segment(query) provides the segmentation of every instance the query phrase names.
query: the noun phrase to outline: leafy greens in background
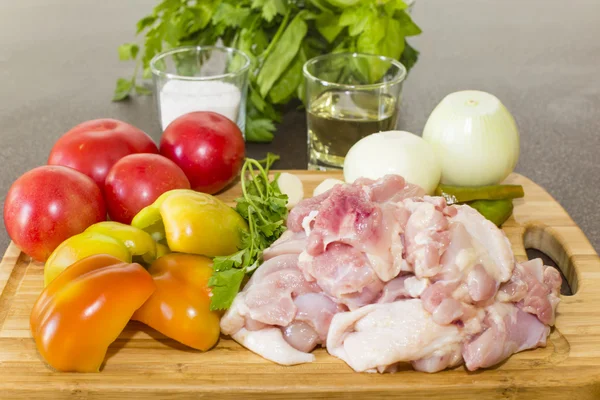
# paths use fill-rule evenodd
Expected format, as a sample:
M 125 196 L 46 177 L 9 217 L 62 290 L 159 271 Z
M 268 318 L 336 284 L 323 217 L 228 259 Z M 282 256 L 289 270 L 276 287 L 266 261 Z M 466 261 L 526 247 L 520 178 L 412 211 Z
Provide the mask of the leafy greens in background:
M 296 98 L 302 99 L 304 90 L 302 68 L 305 61 L 317 55 L 335 52 L 357 52 L 383 55 L 400 60 L 409 70 L 418 59 L 418 52 L 407 43 L 406 38 L 422 33 L 406 11 L 407 5 L 401 0 L 162 0 L 150 14 L 137 22 L 137 34 L 144 34 L 143 51 L 137 44 L 127 43 L 119 47 L 120 60 L 135 60 L 136 66 L 132 79 L 118 79 L 113 101 L 125 100 L 134 90 L 139 95 L 148 94 L 148 88 L 136 83 L 140 73 L 144 79 L 151 78 L 149 64 L 151 59 L 162 50 L 188 45 L 213 45 L 220 39 L 224 45 L 240 49 L 250 56 L 252 64 L 250 78 L 246 130 L 247 141 L 268 142 L 272 140 L 276 122 L 281 121 L 281 106 Z

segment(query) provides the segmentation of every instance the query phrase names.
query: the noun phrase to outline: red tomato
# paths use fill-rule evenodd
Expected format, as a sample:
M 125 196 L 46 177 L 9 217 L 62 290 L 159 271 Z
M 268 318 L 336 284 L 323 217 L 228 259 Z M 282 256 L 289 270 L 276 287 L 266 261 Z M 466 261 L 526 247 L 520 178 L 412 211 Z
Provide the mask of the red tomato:
M 234 180 L 238 175 L 244 160 L 245 146 L 242 134 L 237 125 L 226 117 L 216 113 L 199 111 L 186 114 L 176 119 L 167 127 L 162 136 L 160 144 L 160 153 L 172 160 L 184 171 L 190 182 L 192 189 L 211 194 L 215 193 L 221 190 Z
M 112 220 L 128 224 L 141 209 L 153 203 L 161 194 L 174 189 L 190 189 L 190 184 L 184 172 L 172 161 L 160 155 L 154 154 L 134 154 L 125 157 L 115 163 L 108 173 L 105 183 L 105 196 L 109 215 Z
M 96 119 L 79 124 L 63 135 L 55 144 L 51 151 L 48 161 L 49 165 L 64 165 L 75 169 L 94 179 L 100 189 L 104 191 L 104 186 L 106 175 L 115 162 L 127 155 L 135 153 L 158 153 L 158 148 L 151 138 L 146 133 L 131 125 L 115 119 Z
M 73 169 L 61 166 L 42 166 L 29 171 L 16 180 L 8 191 L 4 207 L 4 222 L 9 235 L 18 247 L 37 261 L 45 261 L 56 247 L 67 238 L 82 232 L 90 225 L 106 219 L 106 208 L 100 190 L 91 178 Z

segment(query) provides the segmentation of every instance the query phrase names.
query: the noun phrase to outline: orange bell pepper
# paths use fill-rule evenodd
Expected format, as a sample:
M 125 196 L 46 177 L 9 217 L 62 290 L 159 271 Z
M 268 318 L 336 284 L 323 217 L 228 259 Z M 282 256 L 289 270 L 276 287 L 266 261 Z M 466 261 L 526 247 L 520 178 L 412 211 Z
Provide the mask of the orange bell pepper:
M 210 304 L 211 290 L 208 286 L 208 280 L 212 273 L 212 259 L 202 256 L 176 253 L 172 253 L 159 258 L 147 269 L 153 277 L 157 288 L 145 304 L 134 313 L 132 319 L 142 322 L 168 337 L 195 349 L 206 351 L 215 345 L 219 338 L 220 332 L 220 314 L 210 310 Z
M 89 372 L 98 372 L 105 357 L 109 345 L 119 336 L 134 312 L 148 299 L 155 289 L 153 279 L 141 265 L 134 263 L 124 263 L 118 258 L 108 255 L 101 254 L 91 256 L 78 261 L 59 274 L 43 291 L 34 305 L 30 319 L 30 328 L 39 352 L 49 365 L 60 371 Z

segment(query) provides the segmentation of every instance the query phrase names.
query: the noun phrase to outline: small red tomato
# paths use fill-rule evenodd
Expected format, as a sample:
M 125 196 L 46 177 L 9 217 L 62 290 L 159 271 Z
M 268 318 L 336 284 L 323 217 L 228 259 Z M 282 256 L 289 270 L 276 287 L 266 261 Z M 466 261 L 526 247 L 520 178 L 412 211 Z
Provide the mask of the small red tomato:
M 10 237 L 21 250 L 36 260 L 44 262 L 58 245 L 69 237 L 82 232 L 91 225 L 106 219 L 106 208 L 100 190 L 91 178 L 73 169 L 61 166 L 42 166 L 29 171 L 16 180 L 8 191 L 4 206 L 4 222 Z
M 141 209 L 153 203 L 161 194 L 174 189 L 190 189 L 190 184 L 184 172 L 172 161 L 158 154 L 133 154 L 123 158 L 115 163 L 108 173 L 105 183 L 105 197 L 110 218 L 115 221 L 128 224 Z
M 176 119 L 167 127 L 162 136 L 160 144 L 160 150 L 161 154 L 172 160 L 184 171 L 190 182 L 192 189 L 211 194 L 215 193 L 221 190 L 234 180 L 238 175 L 244 160 L 245 148 L 244 140 L 241 132 L 237 125 L 226 117 L 217 113 L 200 111 L 186 114 Z
M 51 151 L 48 161 L 49 165 L 61 165 L 73 168 L 91 177 L 103 192 L 106 175 L 115 162 L 127 155 L 137 153 L 158 153 L 158 149 L 151 137 L 141 130 L 127 123 L 113 119 L 96 119 L 79 124 L 63 135 L 55 144 Z

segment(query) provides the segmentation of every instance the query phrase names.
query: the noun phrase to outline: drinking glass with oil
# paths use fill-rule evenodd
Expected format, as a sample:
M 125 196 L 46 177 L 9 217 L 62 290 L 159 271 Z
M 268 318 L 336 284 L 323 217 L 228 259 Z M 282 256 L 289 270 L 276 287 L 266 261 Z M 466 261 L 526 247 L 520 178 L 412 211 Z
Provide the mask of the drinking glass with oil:
M 357 141 L 373 133 L 394 129 L 397 123 L 401 100 L 402 84 L 406 76 L 406 68 L 399 62 L 388 57 L 355 53 L 336 53 L 316 57 L 306 62 L 303 68 L 305 81 L 308 135 L 308 169 L 318 169 L 322 170 L 342 168 L 346 154 Z

